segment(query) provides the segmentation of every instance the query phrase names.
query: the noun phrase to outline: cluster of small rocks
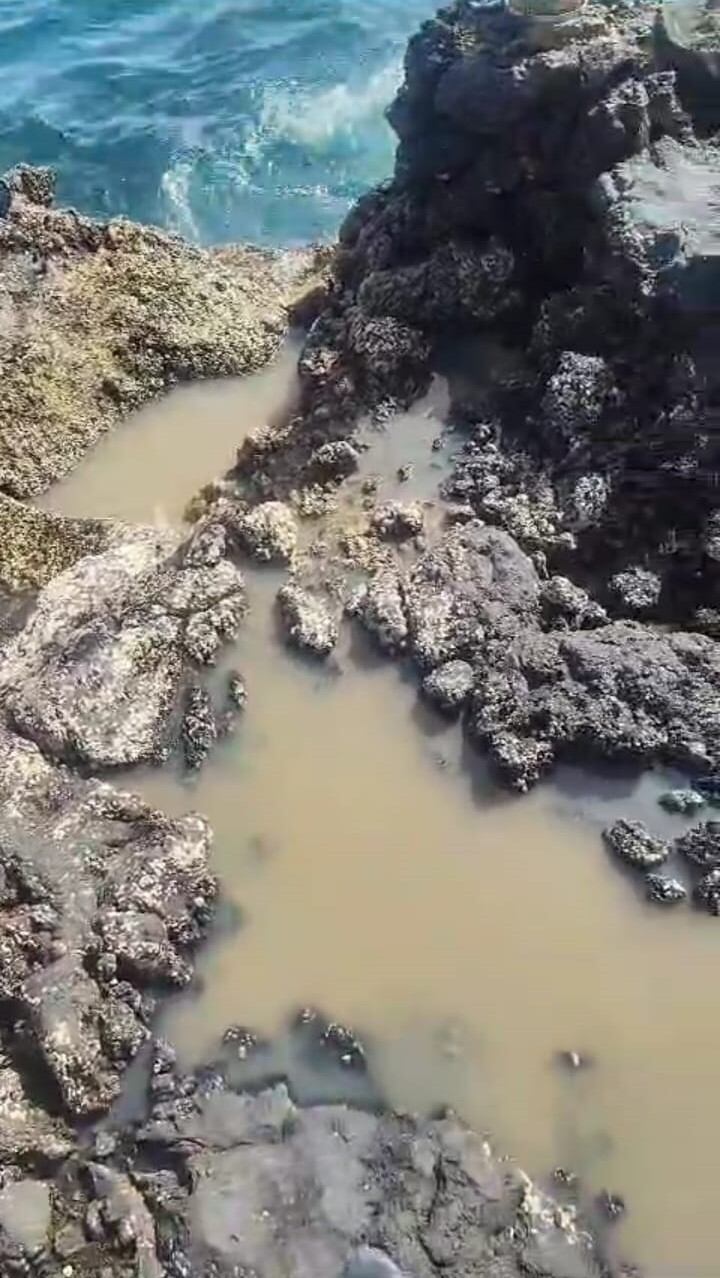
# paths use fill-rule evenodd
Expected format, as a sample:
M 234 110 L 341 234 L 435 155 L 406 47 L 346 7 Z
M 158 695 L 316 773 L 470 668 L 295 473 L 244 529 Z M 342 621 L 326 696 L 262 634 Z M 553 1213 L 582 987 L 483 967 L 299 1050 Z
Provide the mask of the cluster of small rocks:
M 604 832 L 604 839 L 609 848 L 626 864 L 643 875 L 648 900 L 665 905 L 677 905 L 688 898 L 688 888 L 678 879 L 655 872 L 673 855 L 679 866 L 683 865 L 692 882 L 692 891 L 695 901 L 713 914 L 720 914 L 720 821 L 712 820 L 695 825 L 671 843 L 652 834 L 642 822 L 620 819 Z M 676 807 L 675 812 L 693 810 Z

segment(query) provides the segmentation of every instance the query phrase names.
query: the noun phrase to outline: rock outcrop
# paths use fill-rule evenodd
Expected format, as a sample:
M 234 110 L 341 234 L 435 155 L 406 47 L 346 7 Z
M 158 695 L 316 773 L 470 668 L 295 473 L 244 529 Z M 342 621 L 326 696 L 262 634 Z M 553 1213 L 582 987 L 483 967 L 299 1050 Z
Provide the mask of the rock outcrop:
M 487 1143 L 452 1117 L 430 1121 L 376 1114 L 340 1104 L 297 1107 L 282 1083 L 253 1095 L 234 1092 L 216 1072 L 182 1078 L 173 1068 L 171 1052 L 158 1043 L 151 1061 L 150 1114 L 118 1141 L 111 1131 L 97 1138 L 95 1147 L 45 1182 L 17 1180 L 12 1191 L 16 1209 L 10 1216 L 0 1193 L 0 1261 L 12 1275 L 31 1262 L 53 1278 L 70 1262 L 75 1273 L 103 1272 L 115 1278 L 161 1278 L 162 1274 L 225 1278 L 245 1272 L 268 1278 L 282 1272 L 297 1278 L 432 1278 L 467 1278 L 481 1273 L 489 1278 L 599 1278 L 601 1261 L 573 1211 L 554 1204 L 510 1163 L 497 1159 Z
M 105 1110 L 117 1094 L 122 1073 L 144 1039 L 154 1006 L 153 989 L 186 985 L 193 971 L 188 957 L 208 922 L 216 885 L 207 868 L 210 836 L 206 821 L 195 815 L 172 821 L 132 795 L 98 781 L 86 781 L 44 759 L 36 746 L 2 729 L 0 739 L 0 1004 L 11 1013 L 4 1017 L 2 1039 L 15 1064 L 41 1084 L 48 1111 L 77 1116 Z M 2 1125 L 10 1159 L 20 1156 L 30 1133 L 39 1130 L 39 1152 L 63 1139 L 46 1119 L 14 1109 L 7 1100 L 14 1126 Z M 6 1096 L 13 1098 L 11 1073 Z
M 706 635 L 655 631 L 636 622 L 603 623 L 602 614 L 587 618 L 585 592 L 560 591 L 566 611 L 560 628 L 555 608 L 547 610 L 548 591 L 530 560 L 507 533 L 473 521 L 452 529 L 407 570 L 383 568 L 353 600 L 352 611 L 385 651 L 395 655 L 409 653 L 425 677 L 424 690 L 441 705 L 455 699 L 452 687 L 445 696 L 445 684 L 460 680 L 456 706 L 467 705 L 466 730 L 485 748 L 501 778 L 517 789 L 526 789 L 559 759 L 614 759 L 649 764 L 663 760 L 699 773 L 714 770 L 720 759 L 720 646 Z
M 53 206 L 54 178 L 50 171 L 21 167 L 8 173 L 0 184 L 0 368 L 3 390 L 0 412 L 0 491 L 17 498 L 36 494 L 71 469 L 99 436 L 128 412 L 178 381 L 253 371 L 273 356 L 288 325 L 288 311 L 313 267 L 313 254 L 273 254 L 240 246 L 201 250 L 158 230 L 119 219 L 106 223 Z
M 250 441 L 241 454 L 235 479 L 245 491 L 281 494 L 318 478 L 311 461 L 324 448 L 352 447 L 357 412 L 411 400 L 428 381 L 430 349 L 448 337 L 494 335 L 511 370 L 499 373 L 479 359 L 470 369 L 477 389 L 454 408 L 468 441 L 447 493 L 512 534 L 528 551 L 543 551 L 551 568 L 590 588 L 615 615 L 666 619 L 717 634 L 720 611 L 717 522 L 720 427 L 716 352 L 720 325 L 720 231 L 709 213 L 720 192 L 717 147 L 650 10 L 592 5 L 555 28 L 537 27 L 505 9 L 455 0 L 409 42 L 404 83 L 388 114 L 399 141 L 393 181 L 361 199 L 342 227 L 329 300 L 309 334 L 300 363 L 303 394 L 300 414 L 280 439 Z
M 186 685 L 193 670 L 213 661 L 223 641 L 235 634 L 244 610 L 244 586 L 237 568 L 225 558 L 225 532 L 218 524 L 198 529 L 188 541 L 172 529 L 115 529 L 109 524 L 104 536 L 113 543 L 99 553 L 86 555 L 44 585 L 28 612 L 25 622 L 0 650 L 0 711 L 15 731 L 38 744 L 46 756 L 93 771 L 163 761 L 178 740 Z

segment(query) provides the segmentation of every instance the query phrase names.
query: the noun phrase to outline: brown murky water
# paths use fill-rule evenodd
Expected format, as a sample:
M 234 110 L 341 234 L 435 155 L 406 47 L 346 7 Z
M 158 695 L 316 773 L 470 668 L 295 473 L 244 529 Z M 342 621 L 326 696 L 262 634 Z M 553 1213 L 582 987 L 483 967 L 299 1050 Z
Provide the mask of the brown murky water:
M 645 813 L 662 829 L 654 781 L 596 786 L 575 773 L 525 799 L 493 799 L 464 757 L 459 733 L 418 708 L 415 691 L 396 666 L 372 659 L 349 633 L 330 672 L 299 662 L 277 645 L 272 615 L 275 574 L 250 571 L 251 616 L 227 661 L 245 671 L 251 699 L 240 729 L 191 786 L 162 773 L 143 779 L 145 793 L 174 812 L 194 807 L 208 814 L 216 832 L 215 861 L 227 901 L 238 905 L 242 922 L 223 929 L 199 959 L 203 990 L 170 1006 L 165 1025 L 189 1061 L 213 1051 L 224 1027 L 237 1021 L 272 1036 L 296 1007 L 312 1003 L 369 1035 L 374 1070 L 393 1104 L 413 1109 L 449 1102 L 538 1176 L 561 1164 L 579 1172 L 593 1188 L 607 1187 L 625 1194 L 630 1212 L 618 1238 L 624 1252 L 645 1264 L 650 1278 L 716 1278 L 720 1272 L 713 1216 L 718 1182 L 720 1023 L 717 1015 L 718 921 L 682 909 L 670 915 L 647 907 L 602 850 L 597 824 L 612 815 Z M 281 405 L 290 390 L 290 359 L 247 382 L 177 392 L 105 441 L 74 478 L 53 491 L 46 504 L 69 511 L 152 517 L 158 506 L 175 517 L 198 486 L 230 460 L 244 428 Z M 414 447 L 421 490 L 435 462 L 427 460 L 442 394 L 415 418 L 417 430 L 401 447 Z M 594 1058 L 594 1067 L 566 1074 L 553 1060 L 559 1049 L 575 1049 Z M 396 464 L 392 437 L 380 435 L 366 467 Z M 205 440 L 229 427 L 221 449 L 210 453 Z

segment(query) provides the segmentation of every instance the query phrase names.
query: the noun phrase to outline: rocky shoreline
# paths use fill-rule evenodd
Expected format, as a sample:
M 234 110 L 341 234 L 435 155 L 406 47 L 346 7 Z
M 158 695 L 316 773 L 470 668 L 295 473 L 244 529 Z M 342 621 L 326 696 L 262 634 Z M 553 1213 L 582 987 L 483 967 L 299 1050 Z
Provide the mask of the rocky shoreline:
M 155 230 L 54 210 L 48 173 L 19 167 L 0 186 L 3 406 L 0 427 L 0 825 L 0 1269 L 9 1275 L 145 1278 L 289 1273 L 310 1278 L 430 1278 L 435 1274 L 583 1278 L 616 1272 L 593 1236 L 451 1116 L 431 1121 L 335 1105 L 295 1106 L 283 1084 L 243 1093 L 215 1070 L 181 1077 L 166 1045 L 152 1040 L 153 1009 L 161 990 L 186 985 L 219 888 L 209 869 L 210 831 L 201 816 L 172 820 L 106 779 L 108 773 L 179 758 L 197 768 L 245 701 L 236 675 L 223 706 L 215 707 L 205 676 L 245 614 L 242 557 L 289 567 L 277 604 L 290 644 L 321 661 L 333 651 L 341 624 L 361 624 L 384 652 L 410 660 L 423 697 L 461 723 L 506 786 L 525 791 L 561 760 L 678 766 L 709 800 L 720 792 L 720 384 L 713 356 L 720 331 L 720 232 L 704 215 L 720 190 L 720 113 L 652 13 L 590 5 L 549 35 L 505 10 L 457 0 L 410 41 L 405 81 L 389 114 L 400 141 L 394 178 L 350 213 L 333 256 L 194 249 Z M 297 415 L 245 443 L 232 470 L 197 496 L 189 533 L 46 515 L 27 505 L 129 411 L 177 381 L 251 371 L 273 356 L 291 319 L 309 327 L 299 363 L 301 398 Z M 360 483 L 362 518 L 343 521 L 343 501 L 357 486 L 366 415 L 385 421 L 424 392 L 435 369 L 447 371 L 456 454 L 430 521 L 407 480 L 407 501 L 377 501 L 371 480 Z M 607 834 L 612 852 L 646 877 L 650 900 L 681 904 L 685 888 L 657 872 L 670 850 L 634 822 L 617 822 Z M 676 842 L 705 909 L 720 910 L 720 824 L 706 820 Z M 117 1099 L 127 1066 L 139 1052 L 148 1058 L 146 1112 L 119 1132 L 92 1125 Z

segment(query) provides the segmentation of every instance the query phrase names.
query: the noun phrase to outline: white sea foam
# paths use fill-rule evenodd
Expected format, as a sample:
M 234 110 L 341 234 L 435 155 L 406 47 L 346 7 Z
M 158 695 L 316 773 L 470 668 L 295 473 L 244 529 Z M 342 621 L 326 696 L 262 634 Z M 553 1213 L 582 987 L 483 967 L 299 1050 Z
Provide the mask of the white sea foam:
M 191 184 L 193 172 L 193 161 L 185 156 L 174 160 L 173 164 L 163 173 L 160 183 L 160 187 L 166 210 L 166 221 L 169 228 L 192 240 L 200 240 L 200 231 L 192 210 L 191 199 Z
M 354 127 L 369 117 L 377 115 L 391 100 L 400 82 L 402 70 L 400 60 L 396 59 L 374 74 L 362 85 L 339 83 L 319 92 L 311 92 L 299 86 L 287 85 L 270 85 L 265 88 L 260 117 L 260 129 L 264 134 L 312 147 L 320 147 L 340 133 L 353 131 Z

